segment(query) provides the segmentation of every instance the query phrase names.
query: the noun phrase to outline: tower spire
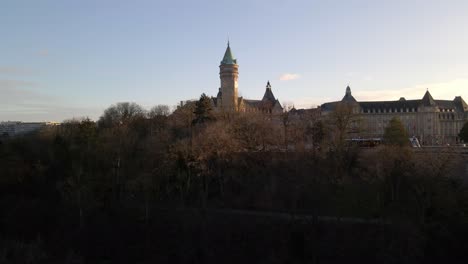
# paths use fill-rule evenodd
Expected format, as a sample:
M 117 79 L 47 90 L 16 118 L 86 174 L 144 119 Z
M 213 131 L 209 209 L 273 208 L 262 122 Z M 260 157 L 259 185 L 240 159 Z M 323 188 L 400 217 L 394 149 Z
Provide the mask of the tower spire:
M 234 57 L 232 53 L 230 47 L 230 43 L 228 39 L 227 47 L 222 61 L 221 62 L 222 65 L 231 64 L 237 64 L 237 61 Z

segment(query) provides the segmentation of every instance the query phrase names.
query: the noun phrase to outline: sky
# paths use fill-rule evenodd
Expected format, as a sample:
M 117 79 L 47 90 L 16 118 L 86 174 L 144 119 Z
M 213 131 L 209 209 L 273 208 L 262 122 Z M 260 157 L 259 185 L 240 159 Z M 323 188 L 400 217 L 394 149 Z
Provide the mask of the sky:
M 261 99 L 268 79 L 275 95 L 283 104 L 300 108 L 310 108 L 329 101 L 341 100 L 349 84 L 357 101 L 374 100 L 420 99 L 428 88 L 434 98 L 452 100 L 456 95 L 468 100 L 468 1 L 442 0 L 343 1 L 287 0 L 204 0 L 190 1 L 168 0 L 110 0 L 40 0 L 1 0 L 0 8 L 0 120 L 41 121 L 59 121 L 87 116 L 96 120 L 108 106 L 118 102 L 135 102 L 148 109 L 160 103 L 175 107 L 181 100 L 196 99 L 203 93 L 216 96 L 219 86 L 219 64 L 224 54 L 228 40 L 239 65 L 239 94 L 245 98 Z

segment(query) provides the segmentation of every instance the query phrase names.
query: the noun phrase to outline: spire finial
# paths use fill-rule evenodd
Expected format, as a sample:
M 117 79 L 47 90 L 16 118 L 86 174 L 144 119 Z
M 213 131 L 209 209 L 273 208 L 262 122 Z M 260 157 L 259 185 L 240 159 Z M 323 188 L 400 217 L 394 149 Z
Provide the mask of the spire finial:
M 351 95 L 351 89 L 348 83 L 348 86 L 346 88 L 346 95 Z
M 229 47 L 230 45 L 230 41 L 228 36 L 227 46 Z

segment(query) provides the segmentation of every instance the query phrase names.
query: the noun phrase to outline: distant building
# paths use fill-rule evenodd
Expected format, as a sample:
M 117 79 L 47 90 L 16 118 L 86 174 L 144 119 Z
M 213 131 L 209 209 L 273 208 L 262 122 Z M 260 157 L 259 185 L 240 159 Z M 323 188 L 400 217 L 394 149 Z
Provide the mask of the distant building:
M 214 108 L 217 112 L 254 112 L 277 113 L 283 113 L 283 108 L 273 94 L 270 82 L 267 82 L 266 89 L 263 98 L 260 100 L 245 99 L 238 96 L 238 68 L 237 59 L 235 59 L 228 43 L 223 59 L 220 64 L 220 76 L 221 86 L 216 97 L 212 97 L 212 100 Z
M 358 123 L 359 129 L 353 136 L 372 138 L 382 137 L 385 129 L 392 118 L 396 117 L 400 119 L 404 125 L 409 135 L 417 137 L 423 145 L 441 145 L 459 143 L 458 135 L 465 122 L 468 122 L 468 106 L 461 96 L 457 96 L 452 100 L 435 100 L 427 90 L 422 99 L 411 100 L 407 100 L 403 97 L 395 101 L 375 101 L 361 102 L 356 100 L 352 95 L 350 87 L 348 85 L 345 95 L 341 101 L 325 103 L 320 107 L 322 116 L 326 117 L 341 105 L 345 105 L 351 108 L 352 112 L 356 117 Z
M 301 119 L 301 118 L 304 119 L 305 118 L 314 120 L 318 119 L 321 115 L 321 111 L 320 107 L 316 108 L 304 109 L 296 109 L 294 106 L 289 112 L 294 118 Z
M 3 137 L 7 136 L 9 137 L 27 134 L 33 132 L 37 131 L 47 126 L 52 125 L 57 125 L 60 123 L 54 122 L 28 122 L 12 121 L 9 121 L 5 122 L 0 122 L 0 136 Z

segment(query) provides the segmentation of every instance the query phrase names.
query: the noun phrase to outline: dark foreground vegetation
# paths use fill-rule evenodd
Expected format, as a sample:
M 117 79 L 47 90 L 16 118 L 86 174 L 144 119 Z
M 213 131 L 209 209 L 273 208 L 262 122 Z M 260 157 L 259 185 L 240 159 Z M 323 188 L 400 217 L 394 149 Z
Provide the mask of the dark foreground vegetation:
M 192 105 L 181 107 L 170 116 L 166 107 L 157 107 L 146 113 L 136 104 L 119 104 L 108 109 L 97 123 L 87 120 L 70 121 L 32 135 L 2 140 L 0 150 L 0 263 L 468 263 L 468 189 L 466 183 L 466 158 L 456 153 L 415 153 L 407 147 L 396 144 L 363 150 L 347 144 L 337 122 L 344 122 L 342 118 L 327 123 L 313 118 L 293 121 L 288 115 L 274 117 L 262 114 L 215 116 L 200 101 L 196 107 Z

